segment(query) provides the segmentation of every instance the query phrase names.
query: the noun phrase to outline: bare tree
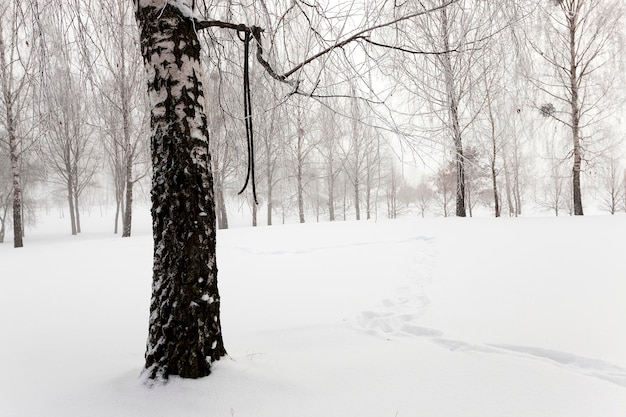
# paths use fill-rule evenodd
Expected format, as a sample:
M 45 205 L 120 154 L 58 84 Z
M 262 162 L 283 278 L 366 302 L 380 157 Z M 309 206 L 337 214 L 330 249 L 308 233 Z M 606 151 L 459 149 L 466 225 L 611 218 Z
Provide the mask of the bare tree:
M 277 119 L 278 109 L 274 107 L 270 112 L 269 119 L 269 123 L 266 123 L 264 131 L 262 135 L 262 140 L 265 159 L 264 157 L 266 192 L 267 199 L 266 204 L 266 225 L 272 225 L 272 220 L 274 208 L 275 190 L 276 186 L 280 180 L 277 174 L 279 164 L 279 160 L 281 153 L 280 146 L 277 146 L 282 136 L 279 132 L 279 123 Z
M 592 138 L 589 131 L 585 137 L 584 129 L 597 121 L 606 110 L 609 86 L 601 84 L 606 76 L 615 77 L 614 69 L 609 67 L 619 55 L 608 51 L 616 51 L 615 35 L 619 30 L 624 7 L 623 2 L 611 0 L 551 0 L 543 3 L 543 11 L 546 28 L 545 44 L 531 43 L 539 55 L 553 70 L 552 79 L 536 81 L 535 85 L 548 97 L 566 108 L 562 118 L 560 111 L 550 102 L 542 105 L 541 112 L 544 116 L 553 118 L 561 122 L 571 133 L 571 142 L 570 155 L 573 161 L 572 174 L 573 205 L 575 215 L 583 215 L 583 208 L 581 188 L 581 174 L 586 144 Z
M 61 185 L 69 206 L 71 229 L 73 235 L 81 233 L 80 210 L 80 197 L 85 190 L 92 185 L 95 174 L 98 169 L 99 148 L 92 139 L 95 130 L 94 103 L 89 82 L 93 68 L 90 52 L 90 46 L 85 39 L 85 13 L 82 2 L 70 2 L 48 7 L 40 13 L 36 11 L 35 16 L 40 23 L 41 37 L 45 37 L 45 65 L 40 68 L 40 104 L 38 108 L 38 116 L 41 121 L 41 145 L 38 150 L 41 158 L 46 163 L 46 177 L 51 173 L 52 182 Z
M 73 235 L 81 233 L 79 202 L 80 197 L 84 190 L 91 184 L 98 167 L 96 160 L 98 156 L 92 138 L 94 129 L 92 123 L 88 123 L 86 119 L 87 115 L 91 114 L 89 100 L 84 91 L 79 85 L 80 81 L 76 75 L 71 72 L 69 68 L 58 67 L 54 75 L 54 83 L 48 83 L 47 87 L 46 98 L 47 113 L 45 122 L 46 130 L 43 140 L 43 153 L 44 159 L 52 172 L 56 175 L 58 181 L 65 187 L 70 215 L 71 231 Z
M 559 216 L 560 210 L 567 207 L 567 201 L 568 193 L 566 179 L 567 181 L 567 175 L 564 171 L 563 164 L 559 161 L 553 161 L 550 170 L 550 174 L 538 183 L 539 189 L 538 194 L 536 197 L 536 201 L 539 206 L 554 212 L 555 216 Z
M 482 150 L 476 146 L 468 144 L 465 149 L 466 169 L 466 197 L 468 213 L 472 218 L 474 209 L 478 204 L 488 205 L 490 202 L 485 199 L 486 191 L 490 190 L 490 167 L 488 163 L 485 163 L 485 157 Z
M 498 165 L 498 136 L 495 117 L 494 118 L 493 101 L 490 95 L 487 96 L 487 112 L 490 130 L 491 147 L 489 155 L 490 169 L 492 184 L 494 207 L 494 213 L 495 217 L 501 217 L 500 198 L 500 194 L 498 190 L 498 176 L 499 172 Z
M 9 159 L 2 153 L 0 153 L 0 243 L 4 243 L 6 227 L 6 222 L 9 215 L 9 208 L 11 207 L 12 197 L 12 188 L 11 173 L 9 163 Z
M 428 210 L 431 204 L 434 197 L 434 192 L 426 181 L 422 180 L 417 184 L 416 191 L 416 203 L 421 217 L 424 218 L 425 214 Z
M 449 162 L 443 164 L 432 177 L 433 187 L 440 204 L 444 217 L 448 217 L 450 214 L 450 209 L 449 207 L 454 198 L 456 187 L 456 181 L 455 166 Z
M 145 91 L 139 88 L 142 71 L 137 42 L 136 26 L 132 20 L 132 6 L 127 0 L 116 0 L 98 4 L 100 10 L 92 10 L 94 22 L 98 22 L 98 30 L 94 31 L 101 52 L 100 60 L 103 64 L 94 83 L 98 91 L 103 106 L 109 107 L 110 111 L 104 111 L 110 116 L 103 124 L 104 131 L 108 139 L 106 143 L 115 185 L 116 211 L 115 230 L 117 231 L 118 213 L 122 211 L 122 237 L 130 237 L 132 228 L 133 186 L 147 174 L 145 163 L 146 132 L 147 118 Z
M 14 247 L 18 248 L 23 246 L 24 223 L 23 218 L 23 193 L 21 177 L 20 161 L 24 153 L 29 147 L 25 137 L 26 133 L 25 129 L 20 130 L 20 125 L 25 113 L 29 98 L 30 79 L 33 65 L 33 55 L 32 50 L 29 46 L 32 41 L 27 35 L 24 18 L 26 13 L 21 2 L 7 1 L 0 6 L 0 104 L 3 112 L 0 122 L 6 131 L 6 137 L 0 137 L 0 143 L 8 148 L 12 179 L 12 211 Z
M 515 117 L 515 111 L 511 111 L 510 107 L 505 104 L 505 98 L 503 93 L 506 89 L 505 74 L 500 64 L 505 58 L 505 45 L 501 45 L 499 57 L 489 57 L 489 62 L 482 62 L 486 67 L 482 81 L 484 88 L 484 95 L 485 101 L 483 110 L 484 120 L 484 131 L 478 133 L 477 142 L 486 142 L 481 145 L 486 151 L 489 167 L 494 206 L 494 217 L 501 217 L 501 192 L 499 188 L 499 176 L 501 169 L 501 151 L 505 144 L 504 137 L 506 130 L 502 125 L 511 125 L 510 118 Z
M 516 112 L 514 116 L 509 118 L 505 130 L 505 135 L 509 138 L 501 143 L 502 167 L 504 175 L 504 187 L 509 215 L 516 217 L 522 214 L 523 191 L 526 184 L 524 180 L 525 170 L 528 170 L 529 161 L 525 154 L 525 144 L 522 138 L 522 130 L 531 130 L 532 119 L 528 119 L 520 107 L 514 106 L 511 112 Z
M 363 174 L 365 166 L 365 131 L 363 127 L 360 123 L 362 116 L 358 102 L 352 101 L 350 104 L 350 118 L 351 129 L 347 140 L 340 142 L 343 155 L 342 161 L 344 165 L 345 172 L 352 184 L 353 190 L 353 198 L 356 221 L 361 219 L 361 186 Z
M 226 101 L 231 98 L 225 91 L 226 83 L 219 69 L 211 73 L 207 80 L 208 84 L 207 89 L 209 93 L 206 101 L 209 132 L 211 139 L 209 143 L 212 159 L 212 166 L 214 182 L 217 223 L 219 229 L 228 229 L 229 225 L 227 207 L 227 191 L 229 184 L 229 179 L 236 177 L 238 148 L 232 139 L 234 135 L 230 130 L 229 123 L 227 119 Z
M 601 169 L 599 181 L 599 188 L 601 208 L 613 215 L 618 211 L 624 198 L 624 190 L 623 185 L 624 183 L 623 170 L 620 164 L 620 160 L 614 156 L 609 156 L 604 164 L 601 165 Z
M 454 151 L 456 183 L 456 216 L 465 217 L 469 208 L 467 199 L 466 162 L 464 148 L 468 130 L 472 128 L 480 111 L 483 100 L 480 81 L 483 77 L 484 66 L 479 65 L 490 51 L 488 44 L 499 23 L 495 18 L 497 10 L 490 2 L 472 3 L 461 1 L 441 9 L 422 20 L 405 22 L 402 27 L 402 35 L 410 32 L 418 35 L 401 39 L 407 42 L 401 51 L 402 64 L 397 67 L 401 78 L 407 79 L 406 83 L 409 90 L 423 99 L 425 103 L 418 110 L 431 109 L 423 121 L 426 130 L 431 136 L 435 132 L 449 143 Z M 418 4 L 407 2 L 397 8 L 401 14 L 415 8 L 441 6 L 444 2 L 436 0 Z
M 342 135 L 340 126 L 338 122 L 336 113 L 326 106 L 322 106 L 320 116 L 322 121 L 321 125 L 320 140 L 318 146 L 318 152 L 323 160 L 324 172 L 323 176 L 326 180 L 327 205 L 328 211 L 329 221 L 335 221 L 336 217 L 335 213 L 336 185 L 337 179 L 341 172 L 341 166 L 342 164 L 339 151 L 339 143 Z
M 387 217 L 390 219 L 396 219 L 399 213 L 399 200 L 398 195 L 402 181 L 397 168 L 393 160 L 389 160 L 388 165 L 388 170 L 386 178 L 386 189 Z
M 317 146 L 318 140 L 316 136 L 313 132 L 317 127 L 313 118 L 307 116 L 312 112 L 316 112 L 318 108 L 309 106 L 305 109 L 305 103 L 303 97 L 294 97 L 295 102 L 292 108 L 294 114 L 293 125 L 290 124 L 287 131 L 289 139 L 287 148 L 289 152 L 289 156 L 295 181 L 297 203 L 299 222 L 304 224 L 305 220 L 305 195 L 307 186 L 314 176 L 311 173 L 310 159 Z

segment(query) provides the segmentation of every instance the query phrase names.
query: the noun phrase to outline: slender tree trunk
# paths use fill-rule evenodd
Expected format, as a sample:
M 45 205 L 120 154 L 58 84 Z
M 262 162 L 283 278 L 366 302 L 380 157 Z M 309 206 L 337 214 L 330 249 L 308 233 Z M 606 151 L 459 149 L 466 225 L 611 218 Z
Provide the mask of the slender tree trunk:
M 123 219 L 123 230 L 122 237 L 130 237 L 132 228 L 132 209 L 133 191 L 132 168 L 132 156 L 128 155 L 126 163 L 126 171 L 125 180 L 126 178 L 125 209 Z
M 519 171 L 518 167 L 515 167 L 514 186 L 513 193 L 514 199 L 514 210 L 515 218 L 522 214 L 521 195 L 519 179 Z
M 521 165 L 520 157 L 518 139 L 516 135 L 514 138 L 514 151 L 513 182 L 513 194 L 515 206 L 515 218 L 522 214 L 522 201 L 521 196 L 520 173 L 520 163 Z
M 469 187 L 469 183 L 466 182 L 466 197 L 465 199 L 467 207 L 467 211 L 469 215 L 469 217 L 473 217 L 473 212 L 472 197 L 471 188 Z
M 303 141 L 304 141 L 302 128 L 298 125 L 297 160 L 297 193 L 298 205 L 299 219 L 300 223 L 305 223 L 304 207 L 303 184 L 303 166 L 304 162 L 303 147 Z M 300 119 L 298 119 L 298 123 L 300 124 Z
M 0 243 L 4 243 L 5 235 L 5 218 L 4 216 L 1 220 L 0 218 Z
M 213 168 L 213 175 L 215 187 L 216 215 L 218 229 L 228 229 L 228 220 L 226 208 L 226 204 L 223 189 L 224 180 L 223 176 L 220 171 L 218 171 L 216 167 L 220 165 L 218 160 L 214 159 Z
M 216 186 L 217 197 L 217 206 L 219 222 L 219 229 L 229 229 L 228 216 L 226 206 L 226 202 L 224 194 L 224 189 L 223 184 L 224 179 L 222 178 L 219 182 L 218 186 Z
M 318 181 L 315 182 L 316 186 L 316 190 L 315 188 L 316 196 L 316 201 L 315 205 L 316 213 L 316 222 L 319 223 L 320 219 L 320 207 L 321 203 L 320 202 L 319 183 Z
M 450 121 L 449 121 L 455 149 L 455 160 L 457 184 L 456 189 L 456 215 L 459 217 L 466 217 L 466 204 L 465 163 L 459 114 L 459 106 L 457 94 L 455 90 L 455 81 L 453 77 L 453 69 L 450 54 L 443 54 L 440 59 L 443 66 L 447 97 L 449 106 L 448 110 Z M 444 43 L 444 50 L 450 50 L 450 39 L 448 13 L 446 9 L 441 10 L 442 32 Z
M 281 216 L 282 224 L 284 225 L 286 221 L 286 214 L 285 207 L 284 203 L 281 203 Z
M 77 179 L 75 177 L 74 184 L 74 191 L 73 195 L 74 199 L 74 209 L 75 213 L 76 229 L 76 233 L 79 234 L 82 232 L 81 229 L 80 217 L 79 206 L 79 194 L 77 189 L 76 184 Z
M 334 200 L 335 176 L 334 169 L 332 163 L 332 155 L 330 155 L 328 163 L 328 201 L 329 221 L 335 221 L 335 207 Z
M 364 138 L 364 134 L 359 127 L 359 121 L 361 118 L 360 110 L 357 102 L 353 101 L 351 106 L 352 126 L 352 148 L 353 166 L 352 181 L 353 189 L 355 214 L 356 220 L 361 220 L 360 199 L 360 179 L 362 162 L 361 159 L 361 151 L 362 139 Z M 354 87 L 351 84 L 351 94 L 355 96 Z
M 500 199 L 498 191 L 497 180 L 497 171 L 496 167 L 495 160 L 492 160 L 491 165 L 492 186 L 493 190 L 494 201 L 494 205 L 495 217 L 501 217 L 500 203 Z
M 272 193 L 271 185 L 268 191 L 267 215 L 267 225 L 270 226 L 272 225 L 272 218 L 273 206 L 271 198 L 273 198 Z
M 124 188 L 123 184 L 120 188 L 119 200 L 120 208 L 120 214 L 123 218 L 123 213 L 125 213 L 125 206 L 123 197 L 124 193 Z
M 68 202 L 69 209 L 70 215 L 71 227 L 71 231 L 72 235 L 77 235 L 76 219 L 75 215 L 74 196 L 74 188 L 71 173 L 71 170 L 68 170 L 70 174 L 68 174 L 67 182 Z
M 131 141 L 130 122 L 130 114 L 131 108 L 129 100 L 128 81 L 125 54 L 125 41 L 126 35 L 124 29 L 125 24 L 124 19 L 124 13 L 120 13 L 119 31 L 121 51 L 120 52 L 120 94 L 121 104 L 124 151 L 125 161 L 124 159 L 125 169 L 124 175 L 125 181 L 125 210 L 123 216 L 123 228 L 122 237 L 130 237 L 132 230 L 132 213 L 133 187 L 134 183 L 133 178 L 133 163 L 135 150 Z M 122 10 L 120 5 L 120 11 Z
M 345 221 L 347 218 L 347 181 L 344 181 L 343 198 L 343 220 Z
M 504 165 L 505 187 L 507 201 L 509 212 L 509 217 L 514 216 L 514 209 L 511 182 L 507 159 L 505 155 L 504 161 Z
M 22 207 L 22 194 L 21 179 L 19 163 L 19 155 L 18 142 L 15 130 L 15 122 L 13 116 L 12 102 L 10 100 L 6 105 L 7 121 L 9 141 L 9 151 L 13 190 L 13 223 L 14 245 L 15 248 L 23 247 L 23 238 L 24 232 L 23 228 Z
M 115 194 L 115 200 L 116 208 L 114 222 L 114 234 L 117 234 L 119 230 L 119 225 L 120 213 L 122 216 L 122 223 L 123 221 L 124 205 L 123 201 L 124 189 L 124 184 L 121 171 L 122 171 L 121 163 L 117 151 L 117 144 L 114 140 L 113 144 L 114 148 L 112 152 L 115 152 L 111 157 L 114 167 L 113 171 Z
M 304 206 L 303 189 L 302 167 L 299 163 L 297 170 L 297 195 L 298 203 L 299 223 L 305 223 Z
M 360 175 L 361 165 L 360 160 L 361 156 L 360 149 L 360 140 L 358 136 L 359 135 L 357 123 L 358 123 L 356 117 L 353 122 L 354 148 L 353 150 L 354 154 L 354 176 L 353 180 L 354 192 L 354 204 L 356 220 L 361 220 L 360 199 Z
M 622 179 L 623 185 L 622 191 L 623 193 L 623 197 L 622 199 L 624 211 L 626 211 L 626 168 L 623 173 Z
M 387 193 L 388 219 L 396 219 L 397 215 L 397 181 L 395 169 L 392 165 L 391 172 L 391 182 L 388 188 Z
M 372 162 L 368 160 L 367 170 L 366 175 L 366 219 L 369 220 L 371 219 L 371 190 L 372 186 L 371 181 L 371 171 L 370 162 Z
M 2 210 L 2 215 L 0 218 L 0 243 L 4 243 L 5 238 L 6 226 L 6 222 L 8 210 L 9 201 L 7 196 L 7 200 L 2 202 L 3 203 Z
M 269 144 L 269 140 L 265 140 L 266 148 L 266 166 L 267 188 L 267 224 L 268 226 L 272 225 L 272 221 L 273 201 L 272 203 L 273 195 L 273 178 L 272 167 L 271 150 Z
M 209 374 L 212 362 L 225 355 L 220 319 L 220 299 L 217 283 L 215 205 L 203 87 L 200 60 L 200 45 L 194 23 L 179 7 L 192 7 L 191 0 L 183 0 L 177 3 L 160 0 L 134 0 L 148 82 L 148 92 L 151 104 L 151 149 L 153 165 L 152 194 L 152 206 L 154 249 L 153 281 L 149 328 L 144 375 L 151 379 L 167 379 L 171 374 L 187 378 L 199 378 Z
M 258 223 L 257 221 L 258 207 L 257 205 L 253 200 L 252 205 L 252 225 L 253 227 L 257 227 Z
M 15 248 L 23 247 L 23 230 L 22 207 L 22 192 L 18 159 L 17 140 L 15 137 L 14 127 L 9 127 L 9 143 L 11 167 L 13 181 L 13 223 L 14 245 Z
M 217 212 L 218 219 L 218 229 L 228 229 L 228 220 L 225 208 L 225 205 L 223 193 L 223 189 L 220 187 L 215 189 L 217 194 L 216 196 L 218 203 L 217 207 L 218 213 Z
M 14 247 L 17 248 L 23 247 L 23 238 L 24 234 L 22 212 L 22 192 L 19 162 L 19 157 L 18 140 L 16 132 L 16 126 L 14 106 L 14 101 L 15 97 L 12 90 L 12 62 L 8 62 L 5 53 L 5 44 L 3 34 L 4 28 L 0 21 L 0 79 L 5 107 L 6 127 L 9 143 L 9 153 L 13 190 L 13 225 Z M 12 53 L 8 59 L 11 60 Z
M 460 135 L 460 129 L 457 137 L 455 132 L 456 168 L 456 177 L 457 181 L 456 192 L 456 215 L 459 217 L 466 217 L 466 196 L 465 165 L 462 142 Z M 458 128 L 458 117 L 455 124 Z
M 355 173 L 354 186 L 354 192 L 355 208 L 356 220 L 360 220 L 360 205 L 359 201 L 360 199 L 360 195 L 359 191 L 360 185 L 358 177 L 358 174 Z
M 497 168 L 497 141 L 495 125 L 495 118 L 493 113 L 491 92 L 488 92 L 487 103 L 488 114 L 490 126 L 491 145 L 491 153 L 490 164 L 494 202 L 494 209 L 496 218 L 501 216 L 500 203 L 500 199 L 498 191 L 497 176 L 498 175 Z
M 270 226 L 272 225 L 272 219 L 273 205 L 271 200 L 268 200 L 267 207 L 267 225 Z M 272 198 L 272 190 L 268 190 L 268 198 Z
M 572 134 L 573 142 L 573 154 L 574 162 L 572 172 L 573 199 L 575 215 L 583 215 L 583 211 L 581 191 L 581 181 L 580 177 L 582 162 L 582 153 L 580 135 L 580 118 L 579 95 L 579 86 L 578 71 L 576 57 L 576 34 L 574 17 L 570 17 L 570 48 L 571 58 L 570 77 L 571 105 Z
M 120 209 L 120 201 L 119 201 L 116 196 L 116 207 L 114 223 L 114 234 L 117 234 L 118 232 L 119 219 Z

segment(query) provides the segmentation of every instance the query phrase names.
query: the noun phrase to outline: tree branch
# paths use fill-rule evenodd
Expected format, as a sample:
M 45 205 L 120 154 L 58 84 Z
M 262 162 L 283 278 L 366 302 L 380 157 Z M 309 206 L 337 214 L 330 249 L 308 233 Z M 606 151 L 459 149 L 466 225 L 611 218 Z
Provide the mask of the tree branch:
M 261 34 L 265 30 L 257 26 L 248 26 L 244 24 L 237 24 L 216 20 L 200 20 L 193 18 L 197 29 L 204 29 L 214 27 L 235 30 L 240 32 L 251 33 L 256 42 L 257 46 L 256 56 L 257 60 L 271 77 L 279 81 L 291 85 L 294 89 L 292 94 L 301 93 L 297 90 L 301 81 L 295 80 L 289 80 L 289 77 L 308 64 L 333 51 L 338 48 L 342 48 L 350 43 L 361 40 L 380 47 L 385 47 L 399 50 L 405 52 L 419 54 L 445 54 L 453 51 L 431 52 L 424 52 L 405 50 L 405 48 L 391 46 L 378 43 L 370 40 L 367 35 L 376 30 L 386 27 L 440 10 L 458 2 L 460 0 L 448 0 L 441 5 L 406 15 L 393 20 L 369 27 L 361 30 L 342 40 L 338 40 L 332 45 L 307 58 L 289 70 L 282 74 L 278 74 L 263 56 L 263 50 L 261 38 Z

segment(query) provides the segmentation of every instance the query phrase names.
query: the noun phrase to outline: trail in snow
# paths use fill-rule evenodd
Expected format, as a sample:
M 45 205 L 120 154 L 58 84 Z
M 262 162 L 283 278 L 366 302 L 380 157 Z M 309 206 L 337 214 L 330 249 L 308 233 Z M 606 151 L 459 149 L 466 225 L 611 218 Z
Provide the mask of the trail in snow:
M 418 321 L 430 303 L 428 296 L 428 288 L 431 282 L 434 263 L 436 259 L 436 248 L 431 239 L 412 240 L 409 253 L 411 258 L 404 285 L 397 289 L 395 294 L 382 300 L 378 307 L 360 312 L 346 320 L 352 327 L 365 330 L 386 338 L 392 337 L 413 336 L 437 337 L 443 335 L 439 331 L 418 325 Z
M 474 343 L 447 336 L 444 331 L 423 325 L 420 320 L 431 303 L 428 293 L 433 280 L 433 272 L 438 252 L 432 240 L 413 240 L 413 255 L 410 268 L 406 271 L 406 284 L 397 288 L 395 296 L 384 298 L 377 307 L 362 311 L 345 320 L 352 327 L 386 339 L 410 337 L 424 338 L 439 346 L 451 351 L 506 355 L 548 362 L 579 374 L 604 380 L 626 388 L 626 368 L 606 361 L 577 355 L 567 352 L 539 347 L 500 343 Z

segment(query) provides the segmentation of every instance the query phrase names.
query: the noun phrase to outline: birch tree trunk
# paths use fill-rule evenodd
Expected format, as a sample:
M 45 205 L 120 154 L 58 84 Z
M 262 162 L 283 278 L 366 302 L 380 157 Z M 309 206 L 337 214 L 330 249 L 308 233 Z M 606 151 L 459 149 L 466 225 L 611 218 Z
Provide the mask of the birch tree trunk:
M 450 54 L 443 54 L 441 57 L 441 62 L 444 73 L 446 92 L 448 100 L 448 109 L 450 120 L 450 127 L 453 138 L 455 153 L 456 179 L 457 179 L 456 192 L 456 216 L 461 217 L 466 217 L 466 205 L 465 162 L 463 150 L 462 136 L 460 122 L 458 97 L 455 88 L 455 84 L 451 59 Z M 444 50 L 450 50 L 450 32 L 448 16 L 448 11 L 445 9 L 441 9 L 441 26 Z
M 214 172 L 214 178 L 218 180 L 215 182 L 216 204 L 217 211 L 218 229 L 229 229 L 228 221 L 228 217 L 226 208 L 226 204 L 224 192 L 224 175 L 221 173 Z
M 77 230 L 75 213 L 76 213 L 75 209 L 74 200 L 74 190 L 73 177 L 70 173 L 67 178 L 67 187 L 69 212 L 70 212 L 71 231 L 72 235 L 77 235 Z M 72 170 L 68 168 L 68 170 Z
M 8 194 L 0 194 L 0 244 L 3 243 L 5 239 L 6 223 L 7 216 L 11 199 L 11 196 Z
M 123 228 L 122 237 L 130 237 L 132 230 L 132 211 L 133 189 L 134 182 L 132 178 L 133 162 L 132 154 L 129 154 L 126 163 L 126 173 L 125 200 L 125 204 L 123 218 Z
M 567 19 L 569 34 L 570 63 L 569 74 L 570 109 L 571 117 L 571 124 L 573 147 L 573 154 L 572 183 L 574 211 L 574 215 L 584 215 L 583 211 L 581 189 L 581 181 L 580 177 L 582 165 L 582 154 L 580 124 L 581 114 L 580 116 L 579 88 L 581 84 L 578 65 L 579 65 L 577 39 L 580 35 L 578 33 L 578 24 L 574 6 L 567 13 Z
M 15 137 L 15 132 L 10 130 L 9 134 L 10 150 L 11 168 L 13 181 L 13 224 L 14 244 L 14 248 L 18 248 L 23 247 L 23 230 L 22 207 L 22 191 L 20 179 L 20 173 L 18 161 L 18 156 L 17 141 Z
M 353 164 L 353 186 L 354 200 L 355 216 L 356 220 L 361 220 L 360 205 L 360 179 L 362 168 L 362 155 L 361 146 L 364 135 L 362 130 L 359 125 L 359 121 L 361 117 L 360 110 L 357 103 L 353 102 L 351 107 L 352 125 L 352 143 L 351 152 L 352 150 L 354 160 Z M 353 89 L 351 94 L 355 95 L 354 90 Z
M 152 208 L 154 244 L 153 281 L 149 328 L 144 375 L 150 379 L 163 380 L 173 375 L 189 378 L 203 377 L 210 373 L 211 363 L 226 354 L 222 338 L 220 318 L 220 300 L 217 283 L 215 210 L 209 145 L 200 60 L 200 44 L 190 15 L 192 1 L 134 0 L 137 21 L 140 29 L 141 48 L 146 68 L 151 109 L 151 149 L 153 168 L 152 191 Z
M 498 183 L 497 178 L 498 174 L 497 163 L 498 149 L 497 145 L 496 122 L 492 106 L 492 98 L 491 96 L 492 92 L 488 92 L 488 95 L 486 99 L 487 103 L 487 110 L 490 132 L 491 145 L 490 166 L 490 171 L 492 182 L 492 187 L 494 202 L 495 217 L 501 217 L 500 201 L 500 197 L 498 189 Z
M 20 174 L 18 140 L 16 130 L 15 111 L 14 107 L 15 99 L 15 93 L 13 90 L 13 54 L 11 52 L 8 63 L 5 52 L 5 47 L 13 47 L 13 45 L 5 45 L 4 38 L 2 32 L 4 28 L 2 20 L 0 20 L 0 79 L 4 104 L 6 113 L 6 122 L 5 126 L 7 131 L 13 191 L 13 225 L 14 247 L 17 248 L 23 247 L 22 193 Z
M 328 199 L 328 203 L 329 221 L 335 221 L 335 201 L 334 203 L 335 175 L 332 159 L 332 152 L 330 157 L 327 163 L 328 170 L 327 177 Z
M 305 160 L 304 139 L 304 129 L 302 126 L 302 122 L 300 113 L 298 113 L 297 126 L 297 146 L 296 150 L 297 170 L 296 174 L 297 190 L 297 196 L 299 219 L 299 223 L 305 223 L 304 204 L 304 184 L 303 173 Z
M 77 185 L 77 178 L 75 177 L 73 184 L 75 188 L 74 189 L 73 197 L 74 201 L 74 207 L 76 226 L 76 231 L 78 235 L 82 232 L 81 227 L 80 219 L 79 204 L 79 191 Z
M 267 157 L 266 162 L 267 189 L 267 226 L 272 225 L 272 221 L 273 201 L 272 203 L 273 195 L 273 177 L 272 160 L 270 154 L 271 150 L 268 145 L 269 141 L 265 142 L 266 149 L 266 153 Z
M 5 227 L 6 211 L 1 219 L 0 217 L 0 243 L 4 243 L 5 235 Z
M 123 29 L 123 14 L 120 13 L 120 43 L 122 47 L 122 52 L 120 55 L 120 96 L 122 108 L 122 126 L 125 161 L 125 208 L 123 216 L 123 228 L 122 237 L 130 237 L 132 229 L 132 213 L 133 181 L 133 171 L 134 149 L 131 139 L 130 126 L 130 106 L 128 93 L 127 75 L 125 53 L 125 35 Z
M 257 227 L 258 225 L 258 218 L 257 220 L 258 214 L 258 208 L 256 202 L 252 201 L 252 225 L 253 227 Z

